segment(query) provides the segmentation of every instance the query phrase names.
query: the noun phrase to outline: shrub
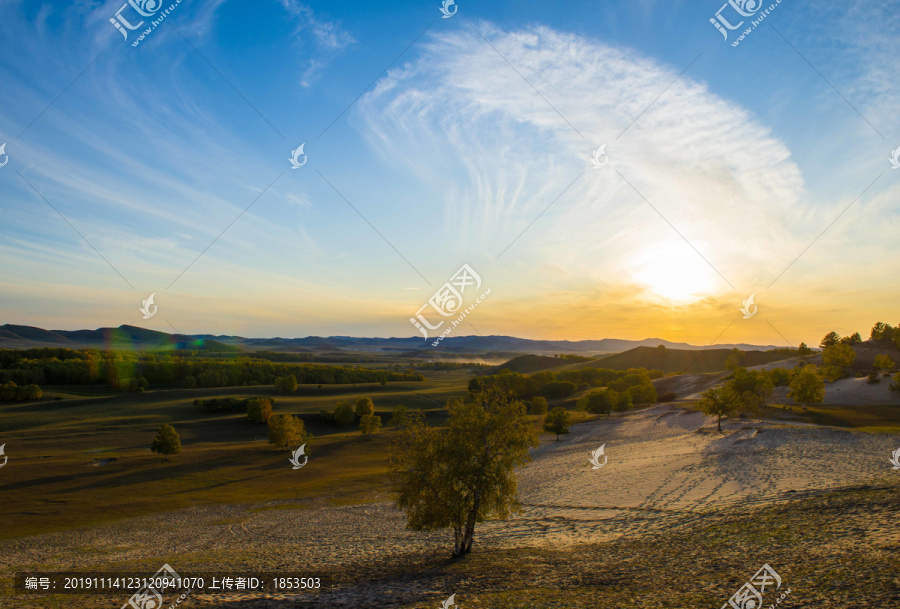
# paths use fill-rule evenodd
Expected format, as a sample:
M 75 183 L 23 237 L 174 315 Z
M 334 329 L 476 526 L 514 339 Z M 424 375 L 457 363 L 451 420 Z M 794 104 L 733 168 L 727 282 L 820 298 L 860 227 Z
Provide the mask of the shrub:
M 376 415 L 369 414 L 361 416 L 359 426 L 360 430 L 363 435 L 377 433 L 381 427 L 381 417 Z
M 893 360 L 887 355 L 883 354 L 878 354 L 874 359 L 873 366 L 877 369 L 884 373 L 892 369 L 895 364 Z
M 0 400 L 7 401 L 11 401 L 17 399 L 17 387 L 16 383 L 12 381 L 9 381 L 0 386 Z
M 661 394 L 658 398 L 658 402 L 662 403 L 674 401 L 677 397 L 677 393 L 672 391 L 668 391 Z
M 867 385 L 868 384 L 876 384 L 881 382 L 881 380 L 878 375 L 877 373 L 872 373 L 868 375 Z
M 255 398 L 247 400 L 247 416 L 249 421 L 255 423 L 266 423 L 272 414 L 272 400 L 268 398 Z
M 398 405 L 393 408 L 390 424 L 395 427 L 403 427 L 407 425 L 409 421 L 409 418 L 406 406 L 402 405 Z
M 542 415 L 547 413 L 548 409 L 548 404 L 546 398 L 539 396 L 535 396 L 531 401 L 529 409 L 529 414 L 538 415 Z
M 200 399 L 194 399 L 194 404 L 198 406 L 203 410 L 210 413 L 219 412 L 234 412 L 246 409 L 248 400 L 231 397 L 226 397 L 222 398 Z
M 295 375 L 291 374 L 283 378 L 279 377 L 276 378 L 273 383 L 275 391 L 284 394 L 292 394 L 298 389 L 298 383 Z
M 834 382 L 847 376 L 841 367 L 832 365 L 828 365 L 820 367 L 820 373 L 824 379 L 830 382 Z
M 626 391 L 619 394 L 617 403 L 613 406 L 613 410 L 619 412 L 626 411 L 633 407 L 631 394 Z
M 573 395 L 577 390 L 577 385 L 568 381 L 554 381 L 544 385 L 542 392 L 544 397 L 552 399 L 566 397 Z
M 657 393 L 655 388 L 650 382 L 632 386 L 627 389 L 627 394 L 630 395 L 631 399 L 634 404 L 649 404 L 657 402 Z
M 42 390 L 37 384 L 30 384 L 28 385 L 22 385 L 14 388 L 14 398 L 18 401 L 36 399 L 40 399 L 42 396 Z
M 807 365 L 795 375 L 791 382 L 788 397 L 802 406 L 806 404 L 823 403 L 825 393 L 824 388 L 824 383 L 818 374 L 815 366 L 811 365 Z
M 846 344 L 836 344 L 824 347 L 822 354 L 823 363 L 828 366 L 846 367 L 851 365 L 856 358 L 856 354 L 853 348 Z
M 893 381 L 890 387 L 891 390 L 900 392 L 900 372 L 896 373 L 898 374 L 895 374 L 892 380 Z
M 334 420 L 339 424 L 346 427 L 352 424 L 355 419 L 354 408 L 348 403 L 350 402 L 342 401 L 335 406 L 334 413 Z
M 785 387 L 789 385 L 792 377 L 791 371 L 783 367 L 778 367 L 770 371 L 770 376 L 773 383 L 776 387 Z
M 315 423 L 326 425 L 333 425 L 337 423 L 332 413 L 329 412 L 325 409 L 321 409 L 314 419 Z
M 183 387 L 187 389 L 192 389 L 197 386 L 197 382 L 195 376 L 186 376 L 183 381 Z
M 593 414 L 609 414 L 620 400 L 620 394 L 614 390 L 608 389 L 591 391 L 588 395 L 579 399 L 575 407 L 581 411 L 586 411 Z

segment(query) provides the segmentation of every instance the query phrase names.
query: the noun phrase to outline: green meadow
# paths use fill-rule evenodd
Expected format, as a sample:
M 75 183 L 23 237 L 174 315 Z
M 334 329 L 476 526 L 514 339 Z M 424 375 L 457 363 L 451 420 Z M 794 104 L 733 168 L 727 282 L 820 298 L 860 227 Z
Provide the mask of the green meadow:
M 230 387 L 195 389 L 150 389 L 141 393 L 124 393 L 100 386 L 46 387 L 39 401 L 0 404 L 8 464 L 2 470 L 4 494 L 12 499 L 0 504 L 0 517 L 5 523 L 0 536 L 7 538 L 76 527 L 119 518 L 208 504 L 322 499 L 334 503 L 365 501 L 374 491 L 387 490 L 387 454 L 394 430 L 389 423 L 392 408 L 399 405 L 423 410 L 431 423 L 441 424 L 446 400 L 464 394 L 468 377 L 463 371 L 433 372 L 425 382 L 370 383 L 351 385 L 301 385 L 293 396 L 275 395 L 272 386 Z M 193 404 L 192 400 L 225 396 L 242 398 L 266 396 L 275 400 L 274 412 L 299 415 L 315 438 L 307 449 L 311 459 L 302 470 L 292 471 L 287 452 L 266 442 L 266 425 L 249 423 L 245 413 L 207 413 Z M 353 400 L 363 396 L 371 397 L 383 422 L 382 433 L 362 436 L 355 425 L 345 428 L 316 421 L 320 409 L 331 411 L 339 400 Z M 182 452 L 165 459 L 148 449 L 160 425 L 171 424 L 181 436 Z

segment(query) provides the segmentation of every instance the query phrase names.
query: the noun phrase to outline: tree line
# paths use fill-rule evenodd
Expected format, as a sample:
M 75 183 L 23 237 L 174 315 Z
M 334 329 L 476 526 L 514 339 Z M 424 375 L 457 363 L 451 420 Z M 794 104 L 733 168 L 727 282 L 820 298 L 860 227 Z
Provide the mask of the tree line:
M 408 381 L 425 381 L 422 374 L 395 372 L 356 367 L 300 363 L 282 363 L 245 357 L 229 360 L 205 357 L 198 354 L 175 355 L 167 354 L 51 348 L 47 349 L 0 350 L 0 383 L 12 381 L 18 384 L 82 385 L 105 384 L 120 387 L 122 379 L 144 379 L 151 385 L 168 385 L 181 384 L 187 387 L 216 387 L 272 384 L 276 378 L 293 375 L 299 384 L 339 384 Z
M 608 387 L 616 391 L 627 391 L 633 387 L 642 387 L 632 393 L 637 399 L 636 403 L 644 403 L 650 392 L 647 386 L 652 387 L 651 381 L 665 375 L 662 371 L 633 368 L 625 371 L 597 368 L 583 368 L 569 371 L 544 371 L 526 375 L 506 369 L 500 370 L 497 374 L 481 376 L 470 379 L 468 387 L 469 392 L 473 393 L 494 385 L 502 386 L 511 392 L 518 399 L 528 399 L 539 396 L 549 399 L 564 398 L 591 387 Z M 656 400 L 654 388 L 651 402 Z

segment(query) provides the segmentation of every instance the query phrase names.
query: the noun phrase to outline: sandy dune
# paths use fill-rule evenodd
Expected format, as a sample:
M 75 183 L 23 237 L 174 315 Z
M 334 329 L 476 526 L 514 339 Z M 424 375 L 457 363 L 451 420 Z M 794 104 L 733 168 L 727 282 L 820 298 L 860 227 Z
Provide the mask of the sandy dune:
M 717 433 L 712 420 L 669 404 L 572 426 L 572 433 L 557 442 L 550 438 L 534 451 L 535 461 L 520 472 L 521 513 L 506 522 L 486 522 L 476 530 L 476 549 L 559 546 L 641 535 L 649 531 L 686 526 L 702 517 L 704 511 L 727 505 L 748 506 L 777 502 L 805 493 L 857 483 L 891 471 L 888 459 L 899 440 L 888 434 L 867 434 L 810 426 L 790 426 L 743 420 L 727 421 L 724 434 Z M 0 543 L 0 566 L 5 573 L 28 568 L 103 569 L 128 561 L 144 559 L 192 570 L 235 569 L 283 570 L 331 569 L 338 573 L 348 566 L 415 552 L 448 553 L 449 532 L 418 533 L 405 530 L 403 516 L 383 497 L 376 503 L 343 507 L 312 505 L 304 508 L 250 511 L 250 505 L 190 509 L 81 530 Z M 600 470 L 592 469 L 587 456 L 603 443 L 609 460 Z M 195 595 L 193 602 L 212 602 L 214 597 Z

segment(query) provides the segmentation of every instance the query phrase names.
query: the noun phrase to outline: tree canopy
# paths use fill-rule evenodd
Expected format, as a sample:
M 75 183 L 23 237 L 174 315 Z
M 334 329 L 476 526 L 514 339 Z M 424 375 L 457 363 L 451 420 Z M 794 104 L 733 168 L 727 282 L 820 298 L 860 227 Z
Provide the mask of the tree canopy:
M 412 416 L 409 424 L 400 433 L 391 453 L 390 466 L 397 490 L 397 506 L 406 512 L 407 527 L 413 530 L 434 530 L 452 528 L 454 533 L 453 555 L 470 553 L 476 524 L 490 518 L 505 518 L 518 509 L 516 467 L 531 461 L 527 448 L 537 446 L 537 440 L 526 417 L 525 405 L 501 387 L 490 387 L 470 394 L 466 400 L 455 400 L 448 403 L 449 416 L 446 432 L 429 427 L 420 414 Z
M 815 366 L 808 365 L 795 375 L 790 384 L 790 389 L 788 397 L 801 405 L 816 403 L 820 403 L 824 401 L 824 383 Z
M 169 424 L 165 424 L 160 427 L 156 436 L 151 445 L 151 451 L 166 455 L 164 460 L 168 460 L 168 454 L 177 454 L 181 452 L 182 448 L 179 435 L 173 427 Z

